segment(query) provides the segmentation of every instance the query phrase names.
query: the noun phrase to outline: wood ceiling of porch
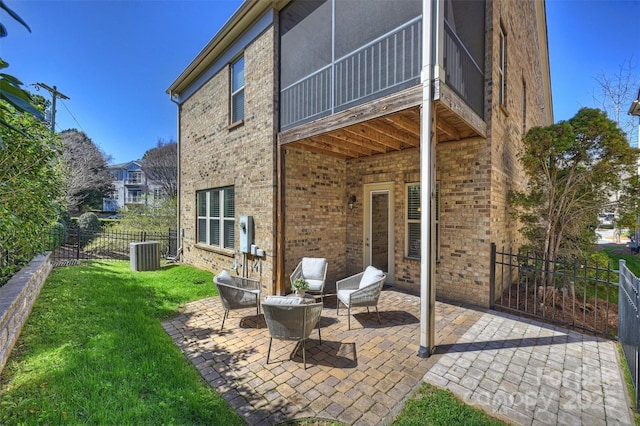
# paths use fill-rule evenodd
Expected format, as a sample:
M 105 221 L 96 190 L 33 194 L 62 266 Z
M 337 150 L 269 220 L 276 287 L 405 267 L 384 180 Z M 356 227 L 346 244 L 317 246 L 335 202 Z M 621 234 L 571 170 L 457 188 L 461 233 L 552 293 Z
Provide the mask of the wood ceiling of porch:
M 420 147 L 420 134 L 422 94 L 422 86 L 416 86 L 375 101 L 361 105 L 279 133 L 278 138 L 279 145 L 286 147 L 290 146 L 343 159 L 351 159 Z M 435 130 L 438 143 L 459 140 L 479 136 L 486 137 L 486 123 L 469 108 L 462 99 L 446 86 L 442 84 L 439 100 L 434 101 Z
M 313 152 L 345 159 L 364 157 L 379 154 L 410 148 L 418 147 L 420 142 L 420 114 L 418 106 L 403 111 L 351 125 L 302 139 L 289 145 Z
M 403 150 L 420 146 L 420 107 L 416 106 L 402 111 L 329 131 L 292 142 L 286 145 L 313 152 L 343 159 L 351 159 Z M 453 141 L 478 135 L 462 119 L 449 109 L 441 105 L 436 104 L 436 125 L 438 142 Z

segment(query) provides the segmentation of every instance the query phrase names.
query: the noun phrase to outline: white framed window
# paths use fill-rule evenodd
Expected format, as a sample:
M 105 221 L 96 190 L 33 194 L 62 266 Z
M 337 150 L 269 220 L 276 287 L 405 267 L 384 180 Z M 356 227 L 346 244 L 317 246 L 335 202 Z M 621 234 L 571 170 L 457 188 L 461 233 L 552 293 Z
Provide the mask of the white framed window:
M 203 244 L 226 249 L 234 249 L 235 212 L 234 187 L 219 188 L 201 191 L 196 192 L 197 202 L 197 242 Z
M 231 124 L 239 123 L 244 120 L 244 89 L 245 85 L 244 70 L 244 56 L 241 56 L 231 64 L 231 85 L 230 108 L 230 118 Z
M 499 61 L 498 65 L 499 79 L 498 93 L 499 101 L 500 105 L 506 106 L 506 92 L 507 86 L 506 71 L 506 55 L 507 43 L 506 34 L 502 25 L 500 25 L 499 34 Z
M 406 243 L 406 257 L 412 259 L 421 260 L 421 208 L 420 183 L 408 183 L 406 186 L 406 221 L 405 225 L 406 235 L 405 239 Z M 434 211 L 435 219 L 435 258 L 437 262 L 440 261 L 440 183 L 436 181 L 435 202 L 435 207 Z
M 410 183 L 406 185 L 406 239 L 406 257 L 409 258 L 419 260 L 421 257 L 421 210 L 420 205 L 421 201 L 420 192 L 420 183 Z

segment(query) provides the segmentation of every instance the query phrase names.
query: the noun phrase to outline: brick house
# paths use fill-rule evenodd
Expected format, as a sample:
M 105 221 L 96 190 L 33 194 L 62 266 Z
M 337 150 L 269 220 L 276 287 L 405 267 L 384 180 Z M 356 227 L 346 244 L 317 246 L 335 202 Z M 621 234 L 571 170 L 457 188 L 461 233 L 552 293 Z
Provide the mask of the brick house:
M 519 245 L 517 226 L 509 216 L 506 202 L 507 190 L 524 185 L 524 177 L 516 157 L 524 132 L 531 127 L 553 123 L 544 0 L 431 1 L 427 0 L 362 0 L 274 1 L 246 0 L 166 91 L 178 106 L 179 148 L 179 225 L 183 232 L 184 262 L 215 271 L 242 264 L 241 273 L 260 279 L 266 293 L 288 293 L 288 277 L 303 255 L 329 259 L 328 286 L 372 263 L 388 272 L 388 284 L 417 293 L 428 279 L 420 271 L 427 271 L 439 297 L 485 306 L 489 305 L 490 245 Z M 262 257 L 240 252 L 239 222 L 242 215 L 253 217 L 253 245 L 265 251 Z M 433 173 L 420 173 L 432 165 Z

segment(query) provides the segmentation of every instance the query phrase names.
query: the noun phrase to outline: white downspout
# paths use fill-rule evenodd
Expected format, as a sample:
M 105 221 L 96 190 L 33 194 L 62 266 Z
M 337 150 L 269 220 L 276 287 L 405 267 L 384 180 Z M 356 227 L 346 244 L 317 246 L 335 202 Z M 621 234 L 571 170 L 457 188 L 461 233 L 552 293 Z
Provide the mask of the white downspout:
M 176 180 L 177 189 L 176 198 L 176 216 L 177 224 L 176 230 L 177 246 L 176 261 L 179 259 L 184 249 L 183 240 L 184 236 L 184 232 L 180 222 L 181 216 L 180 212 L 181 204 L 180 196 L 181 170 L 181 111 L 182 105 L 177 96 L 170 92 L 170 99 L 177 107 L 177 139 L 176 141 L 177 147 L 176 151 L 177 155 L 177 173 Z
M 433 8 L 437 1 L 429 0 L 423 0 L 422 70 L 421 75 L 421 80 L 423 91 L 422 104 L 420 146 L 420 153 L 421 221 L 421 257 L 420 280 L 420 347 L 418 356 L 423 358 L 430 357 L 435 346 L 435 289 L 433 253 L 432 229 L 432 189 L 434 181 L 433 168 L 435 157 L 432 147 L 432 95 L 433 73 L 433 30 L 438 27 L 434 23 L 434 17 Z

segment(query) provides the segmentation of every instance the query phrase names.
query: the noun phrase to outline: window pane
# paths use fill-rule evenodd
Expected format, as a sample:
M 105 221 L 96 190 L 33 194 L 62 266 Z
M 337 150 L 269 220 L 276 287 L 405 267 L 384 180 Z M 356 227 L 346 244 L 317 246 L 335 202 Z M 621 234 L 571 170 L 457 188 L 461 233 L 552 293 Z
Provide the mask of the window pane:
M 204 192 L 197 193 L 198 216 L 206 216 L 206 193 Z
M 412 186 L 408 186 L 407 201 L 407 219 L 412 220 L 420 220 L 420 185 L 414 185 Z
M 240 57 L 232 66 L 232 92 L 236 91 L 245 85 L 244 74 L 244 57 Z
M 234 197 L 234 188 L 228 188 L 224 190 L 224 218 L 234 218 L 235 214 Z
M 218 190 L 216 190 L 211 192 L 210 201 L 210 212 L 209 217 L 219 217 L 220 215 L 220 194 Z
M 419 259 L 420 257 L 420 223 L 408 223 L 408 257 Z
M 201 243 L 206 243 L 206 219 L 198 219 L 197 224 L 197 228 L 198 242 Z
M 231 119 L 232 123 L 240 121 L 244 119 L 244 90 L 242 90 L 232 96 L 232 115 Z
M 234 247 L 234 241 L 235 221 L 231 220 L 224 220 L 224 248 L 228 248 L 233 249 Z
M 210 222 L 210 240 L 209 244 L 212 245 L 216 246 L 220 246 L 220 220 L 216 219 L 211 219 Z

